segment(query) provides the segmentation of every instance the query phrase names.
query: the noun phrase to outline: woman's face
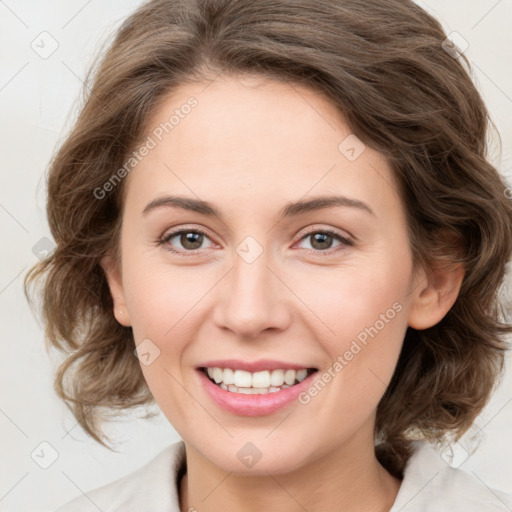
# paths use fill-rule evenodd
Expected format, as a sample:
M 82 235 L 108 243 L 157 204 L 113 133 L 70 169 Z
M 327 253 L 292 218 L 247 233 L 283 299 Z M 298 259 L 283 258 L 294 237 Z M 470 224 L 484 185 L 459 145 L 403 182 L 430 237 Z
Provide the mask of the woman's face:
M 219 78 L 210 84 L 184 84 L 164 102 L 149 123 L 144 144 L 135 157 L 140 160 L 127 177 L 121 236 L 121 273 L 108 274 L 119 322 L 132 326 L 143 374 L 160 408 L 190 448 L 226 471 L 261 473 L 291 471 L 328 454 L 358 453 L 365 447 L 372 447 L 376 408 L 392 376 L 423 276 L 414 274 L 406 227 L 406 218 L 391 169 L 382 156 L 356 139 L 327 100 L 299 86 L 246 77 L 242 79 Z M 235 372 L 210 372 L 236 388 L 224 389 L 207 378 L 202 367 L 229 368 Z M 190 208 L 171 203 L 170 196 L 186 200 Z M 283 379 L 302 382 L 284 389 L 279 386 Z M 313 201 L 326 197 L 323 208 Z M 258 388 L 258 395 L 247 389 L 249 385 Z

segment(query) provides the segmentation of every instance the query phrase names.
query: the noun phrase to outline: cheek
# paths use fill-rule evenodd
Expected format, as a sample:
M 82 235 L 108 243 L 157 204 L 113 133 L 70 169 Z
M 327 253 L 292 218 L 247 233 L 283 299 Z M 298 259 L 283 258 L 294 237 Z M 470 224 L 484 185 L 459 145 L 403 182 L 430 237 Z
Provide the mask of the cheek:
M 179 432 L 183 426 L 194 420 L 193 414 L 198 412 L 187 401 L 188 395 L 183 393 L 183 386 L 182 362 L 190 341 L 194 339 L 195 313 L 201 309 L 198 303 L 205 293 L 199 279 L 193 278 L 193 271 L 188 273 L 188 278 L 178 269 L 156 262 L 150 263 L 141 256 L 128 258 L 124 261 L 127 276 L 125 288 L 126 300 L 130 315 L 134 337 L 137 345 L 145 343 L 151 354 L 150 364 L 145 364 L 141 355 L 148 350 L 140 350 L 141 370 L 155 400 L 168 419 Z
M 208 281 L 207 272 L 197 267 L 188 268 L 174 266 L 159 259 L 148 257 L 141 253 L 126 258 L 123 262 L 125 296 L 136 341 L 142 337 L 162 340 L 172 338 L 178 342 L 180 338 L 175 336 L 175 331 L 190 321 L 190 317 L 194 317 L 194 309 L 198 307 L 208 288 Z
M 323 340 L 327 343 L 330 355 L 334 357 L 348 349 L 352 340 L 358 339 L 364 344 L 365 340 L 377 335 L 381 338 L 395 339 L 397 334 L 401 334 L 406 327 L 407 319 L 404 313 L 408 309 L 411 274 L 411 269 L 407 260 L 400 261 L 389 251 L 388 255 L 383 251 L 376 257 L 358 257 L 343 266 L 312 271 L 310 277 L 306 274 L 299 279 L 289 274 L 288 279 L 295 279 L 294 291 L 306 304 L 317 319 L 318 329 L 317 334 L 323 331 Z
M 190 375 L 183 375 L 183 367 L 190 367 L 189 350 L 197 336 L 197 332 L 202 324 L 198 319 L 212 301 L 207 292 L 215 285 L 216 276 L 212 276 L 210 271 L 194 267 L 187 269 L 156 261 L 150 261 L 141 255 L 137 257 L 132 256 L 124 261 L 126 272 L 125 294 L 136 345 L 144 343 L 156 357 L 146 366 L 142 356 L 147 350 L 140 348 L 138 352 L 144 377 L 156 401 L 171 423 L 178 429 L 183 422 L 193 421 L 193 415 L 201 412 L 191 408 L 187 400 L 188 396 L 183 394 L 183 384 Z
M 331 361 L 330 367 L 324 372 L 325 380 L 329 380 L 329 399 L 333 401 L 332 411 L 357 411 L 363 415 L 374 409 L 388 386 L 396 366 L 407 327 L 407 313 L 409 306 L 410 281 L 412 274 L 412 263 L 406 258 L 407 251 L 404 245 L 402 260 L 398 259 L 391 249 L 379 253 L 379 257 L 356 261 L 349 267 L 341 269 L 336 272 L 329 271 L 323 277 L 316 271 L 314 292 L 308 292 L 305 283 L 296 294 L 303 294 L 309 307 L 322 322 L 318 324 L 324 334 L 320 339 Z M 401 254 L 399 246 L 395 246 L 396 254 Z

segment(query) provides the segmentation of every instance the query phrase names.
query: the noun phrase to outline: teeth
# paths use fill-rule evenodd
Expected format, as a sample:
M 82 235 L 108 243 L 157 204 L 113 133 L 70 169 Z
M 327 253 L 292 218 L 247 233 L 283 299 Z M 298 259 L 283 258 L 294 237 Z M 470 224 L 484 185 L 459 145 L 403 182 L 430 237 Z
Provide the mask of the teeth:
M 252 373 L 244 370 L 235 370 L 228 368 L 225 369 L 217 367 L 207 369 L 208 376 L 223 388 L 232 391 L 248 394 L 253 394 L 275 392 L 293 385 L 297 382 L 301 382 L 306 378 L 308 373 L 307 369 L 294 370 L 292 369 L 285 370 L 281 369 L 270 371 L 261 371 Z
M 269 387 L 270 383 L 270 376 L 268 371 L 262 371 L 258 372 L 255 372 L 252 376 L 252 387 L 257 388 L 262 388 Z
M 299 382 L 301 382 L 306 378 L 307 374 L 308 373 L 306 369 L 302 369 L 298 371 L 296 377 Z
M 284 380 L 286 384 L 291 385 L 295 383 L 296 373 L 296 372 L 297 371 L 289 369 L 291 370 L 287 370 L 284 374 Z
M 283 385 L 284 381 L 284 370 L 274 370 L 270 375 L 270 385 L 275 386 L 275 387 Z
M 286 384 L 280 387 L 274 387 L 270 386 L 269 388 L 249 388 L 239 387 L 232 385 L 226 386 L 223 382 L 220 385 L 221 388 L 231 392 L 245 394 L 265 394 L 277 392 L 292 386 L 286 385 Z
M 223 370 L 223 374 L 222 379 L 223 383 L 227 385 L 234 384 L 234 371 L 228 368 Z
M 243 370 L 235 370 L 234 375 L 234 385 L 240 388 L 240 387 L 244 387 L 248 388 L 252 386 L 252 377 L 251 373 Z M 223 370 L 218 369 L 221 371 Z
M 216 367 L 217 368 L 213 368 L 213 378 L 217 384 L 223 381 L 223 373 L 221 369 Z

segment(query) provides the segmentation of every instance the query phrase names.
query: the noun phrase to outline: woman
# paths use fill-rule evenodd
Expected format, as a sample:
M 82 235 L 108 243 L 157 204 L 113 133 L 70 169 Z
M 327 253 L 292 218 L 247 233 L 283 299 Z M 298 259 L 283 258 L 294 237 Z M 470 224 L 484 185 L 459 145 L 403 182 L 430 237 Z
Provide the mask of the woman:
M 434 450 L 462 437 L 487 402 L 502 370 L 507 335 L 512 329 L 503 317 L 497 294 L 512 252 L 512 205 L 498 172 L 486 159 L 487 111 L 463 64 L 468 62 L 447 39 L 438 22 L 410 1 L 152 0 L 127 19 L 99 67 L 77 124 L 52 162 L 48 184 L 48 216 L 57 250 L 27 276 L 27 285 L 45 275 L 43 308 L 49 341 L 69 354 L 56 375 L 56 388 L 86 432 L 103 445 L 99 408 L 123 409 L 155 401 L 183 440 L 168 447 L 142 469 L 79 498 L 59 510 L 237 511 L 264 510 L 352 511 L 447 510 L 456 505 L 467 510 L 510 510 L 512 498 L 461 470 L 451 469 Z

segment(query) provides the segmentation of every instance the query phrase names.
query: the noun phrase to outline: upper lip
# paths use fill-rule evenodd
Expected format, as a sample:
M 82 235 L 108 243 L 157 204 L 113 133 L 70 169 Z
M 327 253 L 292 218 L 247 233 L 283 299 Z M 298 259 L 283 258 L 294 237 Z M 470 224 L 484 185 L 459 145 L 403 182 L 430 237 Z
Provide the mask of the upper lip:
M 313 368 L 312 366 L 293 363 L 275 360 L 269 360 L 247 361 L 231 359 L 225 359 L 223 360 L 211 360 L 200 364 L 197 368 L 215 368 L 213 367 L 236 369 L 244 370 L 252 373 L 255 372 L 267 370 L 288 369 L 292 369 L 296 370 Z

